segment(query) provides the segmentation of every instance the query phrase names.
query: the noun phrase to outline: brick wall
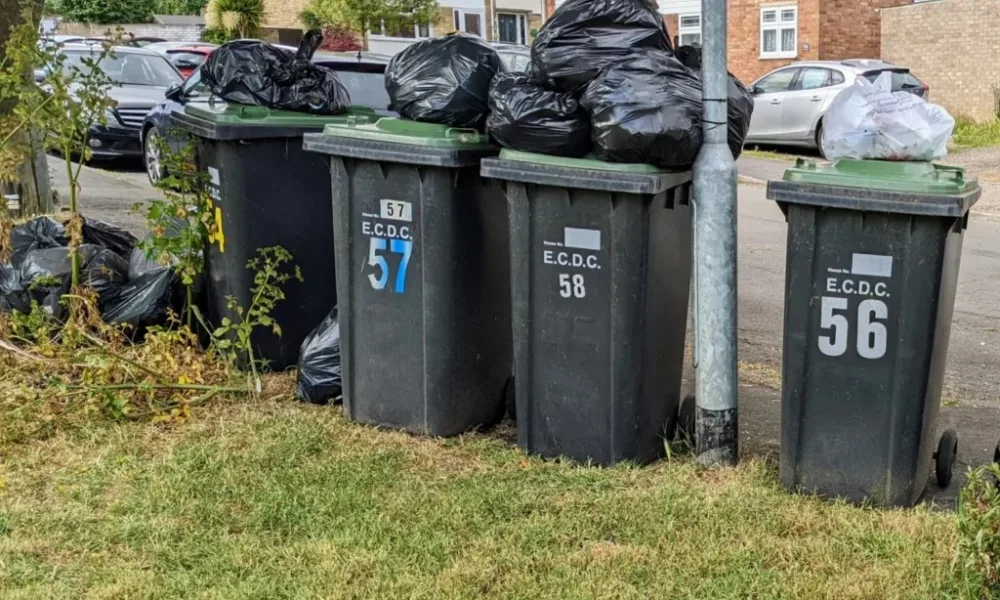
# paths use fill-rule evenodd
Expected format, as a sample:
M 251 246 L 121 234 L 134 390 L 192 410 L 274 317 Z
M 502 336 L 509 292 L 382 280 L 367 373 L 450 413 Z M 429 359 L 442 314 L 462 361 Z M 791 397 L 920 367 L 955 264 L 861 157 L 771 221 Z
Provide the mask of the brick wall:
M 148 24 L 126 24 L 121 26 L 125 31 L 139 37 L 156 37 L 171 41 L 198 41 L 204 28 L 196 25 L 189 26 Z M 66 22 L 62 22 L 57 26 L 56 33 L 60 35 L 73 35 L 87 37 L 95 37 L 104 36 L 109 30 L 113 30 L 118 25 L 107 25 Z
M 288 28 L 301 29 L 303 26 L 299 18 L 299 14 L 309 5 L 309 0 L 265 0 L 265 11 L 264 26 L 271 28 Z
M 854 58 L 880 58 L 881 52 L 880 9 L 912 3 L 913 0 L 823 0 L 821 6 L 820 59 L 825 60 L 840 60 Z
M 796 61 L 819 59 L 820 33 L 820 0 L 798 0 L 798 2 L 776 2 L 772 0 L 729 0 L 728 19 L 729 70 L 744 82 L 749 83 L 770 71 Z M 785 5 L 796 4 L 798 8 L 798 54 L 796 59 L 760 59 L 760 10 L 763 5 Z
M 676 45 L 678 35 L 679 21 L 679 17 L 675 13 L 670 15 L 665 15 L 664 19 L 667 30 L 670 35 L 670 39 L 672 44 Z
M 1000 3 L 995 0 L 941 0 L 884 10 L 881 17 L 881 53 L 884 60 L 907 66 L 930 87 L 930 100 L 942 105 L 954 115 L 966 116 L 980 122 L 996 118 L 996 91 L 1000 87 Z

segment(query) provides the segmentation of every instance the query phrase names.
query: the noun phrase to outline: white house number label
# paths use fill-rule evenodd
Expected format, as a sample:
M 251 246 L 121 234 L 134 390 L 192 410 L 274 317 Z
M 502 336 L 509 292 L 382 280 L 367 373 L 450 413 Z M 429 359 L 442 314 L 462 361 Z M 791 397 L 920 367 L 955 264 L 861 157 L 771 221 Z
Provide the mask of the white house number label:
M 821 299 L 820 330 L 818 338 L 818 349 L 825 355 L 838 358 L 848 352 L 851 340 L 855 340 L 854 349 L 861 358 L 872 360 L 883 358 L 887 352 L 888 334 L 885 324 L 889 317 L 888 305 L 885 300 L 889 298 L 888 284 L 892 276 L 893 257 L 889 256 L 862 254 L 855 253 L 852 258 L 851 269 L 828 269 L 828 275 L 824 283 L 824 294 Z M 855 311 L 850 310 L 850 297 L 863 297 Z

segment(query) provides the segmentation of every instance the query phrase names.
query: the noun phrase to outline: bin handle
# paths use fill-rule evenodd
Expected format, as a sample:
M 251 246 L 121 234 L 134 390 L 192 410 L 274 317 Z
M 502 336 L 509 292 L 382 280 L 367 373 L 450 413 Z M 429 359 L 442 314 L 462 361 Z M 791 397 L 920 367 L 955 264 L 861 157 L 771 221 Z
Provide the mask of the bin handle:
M 953 176 L 948 178 L 960 184 L 964 184 L 964 171 L 962 168 L 943 165 L 936 165 L 935 174 L 935 179 L 941 179 L 941 174 L 949 174 Z
M 478 140 L 481 135 L 479 131 L 469 128 L 450 128 L 445 131 L 445 139 L 456 139 L 462 143 L 469 143 Z

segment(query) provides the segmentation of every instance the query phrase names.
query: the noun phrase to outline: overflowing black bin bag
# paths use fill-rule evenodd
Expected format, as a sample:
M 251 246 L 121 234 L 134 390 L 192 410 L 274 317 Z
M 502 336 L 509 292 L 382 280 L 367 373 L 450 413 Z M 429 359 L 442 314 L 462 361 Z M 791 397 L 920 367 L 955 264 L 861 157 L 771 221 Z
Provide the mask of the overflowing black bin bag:
M 338 309 L 334 309 L 324 320 L 302 343 L 298 367 L 298 389 L 300 398 L 310 403 L 325 405 L 340 399 L 342 395 L 342 378 L 341 355 Z
M 296 54 L 260 41 L 240 40 L 227 43 L 214 51 L 201 69 L 202 78 L 213 94 L 227 101 L 277 109 L 327 115 L 342 114 L 351 104 L 349 93 L 332 69 L 312 64 L 311 58 L 323 39 L 319 31 L 310 31 L 304 37 Z
M 505 148 L 568 157 L 581 157 L 589 153 L 591 148 L 589 117 L 572 94 L 559 93 L 544 88 L 540 83 L 523 73 L 502 73 L 494 78 L 491 89 L 489 103 L 490 114 L 487 120 L 487 131 L 493 140 Z
M 595 157 L 608 162 L 646 163 L 670 170 L 686 170 L 692 166 L 701 147 L 703 138 L 701 113 L 702 109 L 701 83 L 697 74 L 683 65 L 668 52 L 647 51 L 634 53 L 630 59 L 608 67 L 586 89 L 580 101 L 591 116 L 592 137 Z
M 394 56 L 388 64 L 385 75 L 385 86 L 394 108 L 402 117 L 412 120 L 447 125 L 458 128 L 472 128 L 485 132 L 491 81 L 498 74 L 506 70 L 497 51 L 479 37 L 463 33 L 455 33 L 413 44 Z
M 567 92 L 578 92 L 594 80 L 605 67 L 623 60 L 631 60 L 631 53 L 638 49 L 650 49 L 670 53 L 672 46 L 662 16 L 655 7 L 644 0 L 566 0 L 539 31 L 532 46 L 532 72 L 544 84 L 558 91 Z
M 13 227 L 11 233 L 12 256 L 10 261 L 15 268 L 20 266 L 28 252 L 32 250 L 62 247 L 69 245 L 69 237 L 64 226 L 50 217 L 42 216 Z
M 62 297 L 70 291 L 72 262 L 68 246 L 33 250 L 28 252 L 19 268 L 19 281 L 17 287 L 7 294 L 6 301 L 11 309 L 26 313 L 30 311 L 32 301 L 36 302 L 48 313 L 61 320 L 65 315 L 65 307 L 61 304 Z M 103 312 L 118 291 L 128 280 L 128 263 L 112 250 L 91 244 L 84 244 L 78 250 L 80 258 L 80 285 L 94 289 L 97 294 L 98 308 Z

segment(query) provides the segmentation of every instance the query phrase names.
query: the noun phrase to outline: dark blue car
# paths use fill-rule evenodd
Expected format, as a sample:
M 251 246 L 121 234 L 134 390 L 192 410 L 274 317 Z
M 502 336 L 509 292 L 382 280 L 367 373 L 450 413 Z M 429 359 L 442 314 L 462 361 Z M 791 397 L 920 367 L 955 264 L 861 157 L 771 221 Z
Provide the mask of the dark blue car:
M 184 108 L 190 102 L 208 102 L 210 94 L 201 81 L 200 69 L 181 84 L 168 90 L 166 94 L 166 101 L 154 107 L 145 118 L 141 132 L 141 140 L 146 171 L 151 183 L 156 183 L 166 175 L 156 139 L 165 137 L 173 150 L 177 152 L 186 141 L 175 131 L 171 122 L 171 114 Z M 386 115 L 390 115 L 390 100 L 384 86 L 384 74 L 389 57 L 364 52 L 345 53 L 318 52 L 313 58 L 314 63 L 333 69 L 349 92 L 353 104 L 372 107 L 378 110 L 384 109 Z

